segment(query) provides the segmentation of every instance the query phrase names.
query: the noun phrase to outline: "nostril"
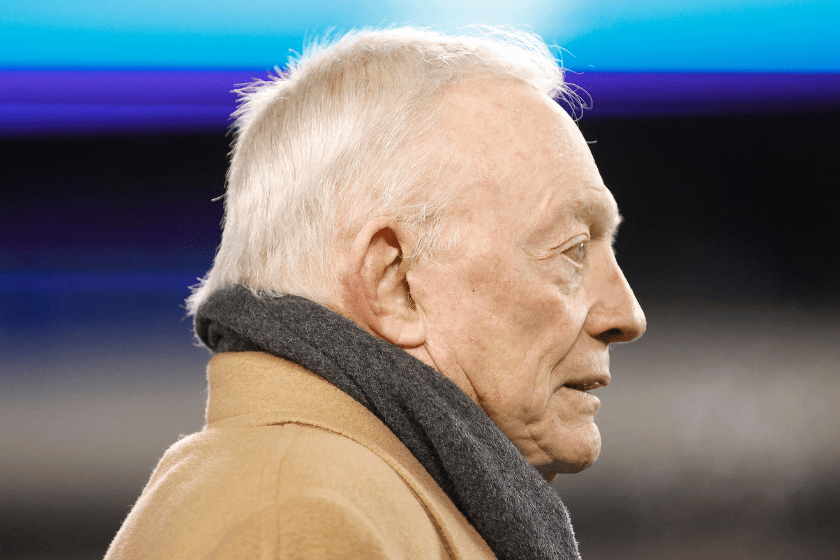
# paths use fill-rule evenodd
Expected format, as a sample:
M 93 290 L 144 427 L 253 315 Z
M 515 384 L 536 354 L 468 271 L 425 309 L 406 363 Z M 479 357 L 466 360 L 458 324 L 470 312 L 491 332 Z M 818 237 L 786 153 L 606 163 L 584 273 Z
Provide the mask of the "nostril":
M 601 337 L 608 342 L 619 340 L 623 338 L 624 334 L 622 330 L 617 328 L 612 328 L 602 333 Z

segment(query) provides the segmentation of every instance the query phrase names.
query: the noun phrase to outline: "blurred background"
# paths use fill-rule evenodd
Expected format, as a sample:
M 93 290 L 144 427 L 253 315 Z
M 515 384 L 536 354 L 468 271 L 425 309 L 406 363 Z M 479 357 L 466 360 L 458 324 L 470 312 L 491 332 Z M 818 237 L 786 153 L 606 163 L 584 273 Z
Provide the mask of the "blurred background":
M 578 122 L 626 219 L 617 242 L 617 256 L 648 315 L 649 331 L 639 342 L 614 349 L 612 385 L 600 390 L 603 451 L 599 462 L 583 473 L 559 477 L 554 486 L 570 508 L 584 559 L 840 559 L 840 266 L 838 203 L 840 136 L 840 4 L 832 0 L 633 0 L 457 0 L 295 3 L 265 0 L 164 2 L 12 0 L 0 3 L 0 183 L 0 556 L 5 559 L 92 559 L 101 557 L 166 447 L 203 424 L 207 351 L 195 345 L 183 305 L 189 287 L 209 268 L 219 239 L 225 176 L 234 85 L 265 76 L 313 38 L 364 26 L 411 24 L 451 31 L 476 22 L 529 27 L 560 49 L 568 81 L 583 87 L 593 102 Z

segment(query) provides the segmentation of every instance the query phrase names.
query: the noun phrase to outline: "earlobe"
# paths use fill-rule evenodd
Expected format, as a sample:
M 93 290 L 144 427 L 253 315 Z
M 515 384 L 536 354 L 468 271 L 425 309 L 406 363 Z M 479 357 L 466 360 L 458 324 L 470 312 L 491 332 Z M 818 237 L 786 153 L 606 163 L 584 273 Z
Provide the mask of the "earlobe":
M 350 250 L 348 268 L 345 272 L 345 283 L 350 301 L 347 302 L 354 320 L 373 333 L 393 344 L 405 348 L 419 346 L 425 341 L 423 325 L 415 307 L 407 277 L 410 261 L 407 257 L 413 248 L 414 235 L 392 218 L 380 217 L 369 221 L 354 239 Z

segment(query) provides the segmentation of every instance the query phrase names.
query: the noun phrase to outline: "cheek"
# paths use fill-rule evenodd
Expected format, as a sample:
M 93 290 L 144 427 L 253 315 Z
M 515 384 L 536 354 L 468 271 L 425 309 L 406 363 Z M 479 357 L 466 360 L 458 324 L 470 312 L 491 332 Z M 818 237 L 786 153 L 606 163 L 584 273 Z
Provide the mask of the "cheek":
M 577 294 L 581 287 L 583 282 L 583 269 L 570 263 L 562 254 L 556 254 L 544 259 L 538 260 L 533 262 L 533 266 L 545 284 L 550 285 L 557 291 L 568 298 L 574 298 Z
M 582 323 L 568 297 L 551 284 L 532 282 L 520 282 L 489 294 L 475 303 L 482 308 L 470 310 L 470 346 L 456 350 L 461 356 L 461 360 L 481 397 L 506 409 L 508 414 L 529 417 L 542 414 L 557 383 L 551 375 L 576 341 Z
M 436 353 L 434 357 L 439 368 L 455 367 L 463 371 L 480 399 L 488 406 L 512 416 L 530 416 L 544 409 L 553 389 L 551 373 L 569 350 L 580 330 L 574 298 L 566 293 L 574 283 L 573 267 L 562 267 L 563 282 L 552 281 L 547 273 L 535 266 L 533 261 L 517 263 L 515 256 L 503 255 L 505 259 L 477 259 L 469 264 L 462 262 L 455 266 L 440 266 L 435 270 L 429 269 L 424 289 L 416 294 L 428 317 L 430 342 Z

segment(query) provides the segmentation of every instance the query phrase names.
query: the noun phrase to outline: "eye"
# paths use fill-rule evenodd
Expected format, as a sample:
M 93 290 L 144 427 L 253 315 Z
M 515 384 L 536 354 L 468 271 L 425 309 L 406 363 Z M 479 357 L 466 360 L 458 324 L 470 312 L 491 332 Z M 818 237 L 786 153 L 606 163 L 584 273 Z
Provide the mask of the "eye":
M 587 254 L 588 244 L 588 240 L 584 240 L 577 243 L 562 253 L 569 258 L 574 262 L 579 264 L 583 264 Z

